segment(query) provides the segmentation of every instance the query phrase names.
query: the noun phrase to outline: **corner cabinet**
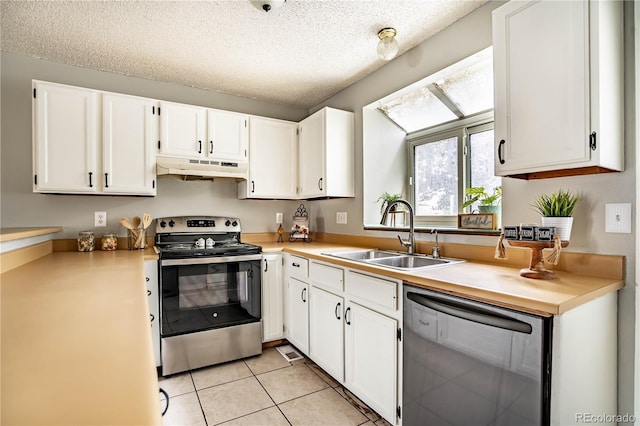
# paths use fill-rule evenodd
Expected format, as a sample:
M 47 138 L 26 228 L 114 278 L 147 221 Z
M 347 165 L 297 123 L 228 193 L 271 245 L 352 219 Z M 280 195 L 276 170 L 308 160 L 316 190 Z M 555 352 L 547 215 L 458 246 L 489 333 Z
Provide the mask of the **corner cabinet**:
M 51 193 L 121 195 L 156 195 L 154 142 L 157 137 L 157 103 L 152 100 L 123 95 L 113 94 L 53 83 L 33 81 L 33 142 L 34 192 Z
M 298 165 L 297 156 L 298 148 L 297 123 L 281 120 L 250 116 L 249 121 L 249 172 L 247 181 L 241 181 L 238 185 L 238 198 L 243 199 L 251 198 L 272 199 L 297 199 L 297 175 Z
M 305 199 L 327 197 L 355 197 L 354 148 L 354 113 L 326 107 L 299 122 L 299 179 L 300 191 L 299 198 Z
M 523 2 L 512 1 L 493 11 L 493 27 L 496 155 L 495 162 L 495 175 L 531 179 L 619 171 L 624 169 L 623 146 L 623 63 L 622 2 L 578 1 L 563 2 L 544 0 Z

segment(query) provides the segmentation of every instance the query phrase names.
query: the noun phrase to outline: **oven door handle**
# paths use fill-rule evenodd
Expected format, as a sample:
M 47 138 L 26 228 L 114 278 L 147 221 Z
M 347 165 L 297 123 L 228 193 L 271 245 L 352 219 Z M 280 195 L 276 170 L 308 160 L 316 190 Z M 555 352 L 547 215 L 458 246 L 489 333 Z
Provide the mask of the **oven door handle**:
M 253 254 L 251 255 L 223 256 L 221 257 L 196 257 L 181 259 L 161 259 L 161 266 L 184 265 L 209 264 L 214 264 L 249 261 L 259 260 L 263 259 L 261 254 Z

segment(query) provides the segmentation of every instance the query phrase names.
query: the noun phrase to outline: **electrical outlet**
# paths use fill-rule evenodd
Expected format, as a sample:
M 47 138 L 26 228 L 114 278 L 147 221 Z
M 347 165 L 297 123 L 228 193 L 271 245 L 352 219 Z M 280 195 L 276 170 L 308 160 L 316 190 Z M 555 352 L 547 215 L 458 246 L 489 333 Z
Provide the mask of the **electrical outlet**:
M 605 232 L 610 233 L 631 233 L 631 203 L 609 203 L 605 205 Z
M 282 224 L 283 222 L 283 213 L 279 212 L 277 213 L 276 214 L 276 223 L 278 224 Z
M 336 223 L 339 224 L 347 224 L 347 212 L 336 212 Z
M 106 227 L 107 225 L 107 213 L 105 212 L 94 212 L 94 226 L 97 227 Z

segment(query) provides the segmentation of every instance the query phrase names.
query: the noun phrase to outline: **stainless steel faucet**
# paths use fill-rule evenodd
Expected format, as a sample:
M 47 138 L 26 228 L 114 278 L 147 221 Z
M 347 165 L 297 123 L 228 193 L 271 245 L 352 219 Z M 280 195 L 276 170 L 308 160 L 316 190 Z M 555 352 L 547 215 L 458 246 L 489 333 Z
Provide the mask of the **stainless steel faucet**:
M 407 248 L 408 254 L 415 254 L 414 222 L 414 211 L 412 205 L 407 201 L 403 199 L 397 199 L 388 203 L 382 215 L 382 224 L 384 224 L 386 218 L 392 206 L 397 204 L 401 204 L 405 206 L 409 211 L 409 240 L 403 240 L 398 234 L 398 238 L 402 246 Z
M 432 256 L 434 259 L 438 259 L 441 257 L 440 254 L 440 250 L 438 244 L 438 236 L 437 229 L 433 228 L 431 231 L 432 234 L 436 233 L 435 234 L 435 245 L 436 246 L 432 247 Z

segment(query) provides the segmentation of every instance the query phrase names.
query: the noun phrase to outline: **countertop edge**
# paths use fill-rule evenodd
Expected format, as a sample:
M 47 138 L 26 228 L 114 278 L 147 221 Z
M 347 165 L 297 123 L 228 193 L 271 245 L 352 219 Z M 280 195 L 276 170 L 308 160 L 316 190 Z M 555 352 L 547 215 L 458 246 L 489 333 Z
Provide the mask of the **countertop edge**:
M 27 227 L 5 228 L 0 228 L 0 242 L 12 241 L 36 236 L 56 233 L 60 232 L 64 229 L 58 225 L 54 227 Z

